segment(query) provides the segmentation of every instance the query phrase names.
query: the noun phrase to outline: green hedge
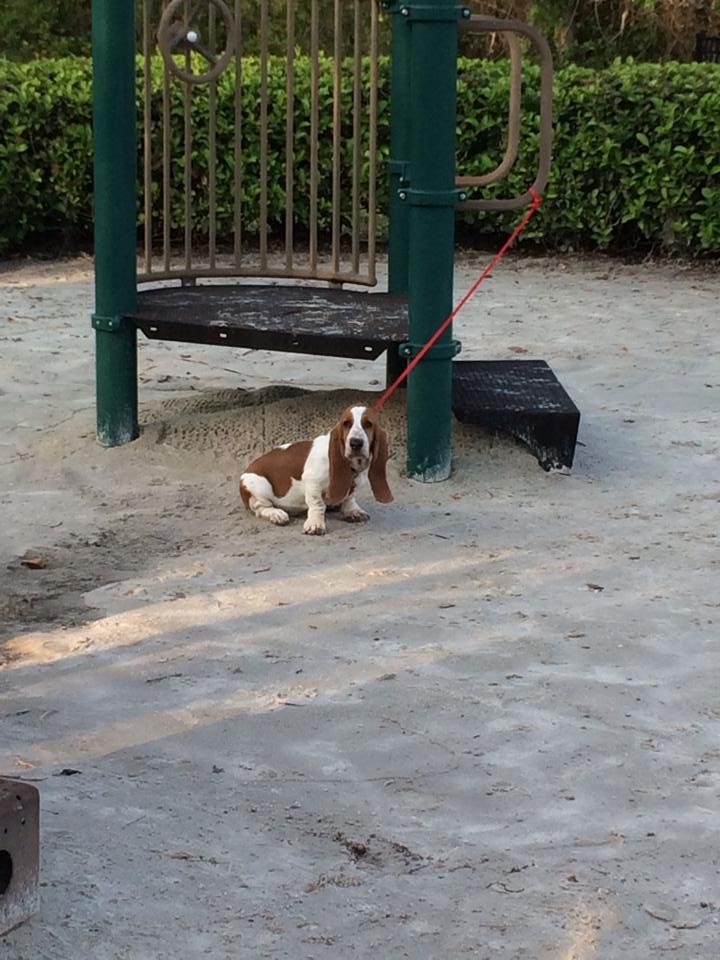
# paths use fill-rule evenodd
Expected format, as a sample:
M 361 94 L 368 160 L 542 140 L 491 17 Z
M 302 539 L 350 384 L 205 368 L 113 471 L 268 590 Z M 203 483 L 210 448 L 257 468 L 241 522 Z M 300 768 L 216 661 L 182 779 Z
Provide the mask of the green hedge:
M 555 82 L 555 141 L 553 174 L 542 209 L 523 236 L 549 249 L 624 249 L 648 247 L 692 254 L 720 254 L 720 66 L 708 64 L 621 64 L 599 71 L 569 66 L 558 72 Z M 0 252 L 10 253 L 49 237 L 76 244 L 90 239 L 92 223 L 91 65 L 87 59 L 71 58 L 16 64 L 0 60 Z M 507 72 L 501 63 L 465 59 L 459 69 L 458 171 L 476 173 L 495 165 L 502 154 L 508 91 Z M 285 81 L 284 62 L 271 63 L 270 218 L 279 231 L 283 216 Z M 250 61 L 244 66 L 245 226 L 251 234 L 256 225 L 258 152 L 258 65 Z M 228 71 L 220 81 L 218 99 L 218 187 L 219 237 L 229 236 L 232 206 L 232 77 Z M 527 67 L 523 95 L 523 149 L 515 170 L 497 192 L 521 192 L 532 179 L 537 139 L 537 69 Z M 206 87 L 194 102 L 197 135 L 194 150 L 193 189 L 198 235 L 207 231 L 207 136 L 202 133 L 208 108 Z M 300 135 L 296 193 L 300 198 L 308 174 L 309 134 L 309 78 L 301 60 L 296 83 L 296 125 Z M 463 216 L 474 238 L 507 230 L 518 218 L 514 214 Z M 383 61 L 380 73 L 380 148 L 383 159 L 388 155 L 388 63 Z M 161 65 L 154 62 L 153 132 L 156 166 L 160 163 Z M 180 84 L 173 84 L 173 143 L 182 144 L 182 105 Z M 330 171 L 330 134 L 327 116 L 319 140 L 321 169 Z M 331 61 L 324 60 L 321 73 L 321 101 L 329 102 L 332 86 Z M 329 227 L 329 176 L 322 178 L 321 227 Z M 180 198 L 173 208 L 173 230 L 180 231 L 182 211 Z M 182 184 L 183 165 L 179 160 L 172 171 L 176 182 Z M 295 211 L 301 223 L 307 211 L 299 201 Z M 348 143 L 344 158 L 347 185 L 350 150 Z M 152 201 L 158 215 L 162 199 L 157 192 Z M 350 114 L 351 92 L 348 84 L 344 93 Z M 384 200 L 384 167 L 378 195 Z

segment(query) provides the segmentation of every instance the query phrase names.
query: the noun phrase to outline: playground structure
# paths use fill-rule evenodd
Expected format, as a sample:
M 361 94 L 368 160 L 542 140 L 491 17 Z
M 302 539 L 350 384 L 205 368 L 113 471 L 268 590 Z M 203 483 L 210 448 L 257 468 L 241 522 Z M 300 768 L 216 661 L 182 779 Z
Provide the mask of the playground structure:
M 528 24 L 475 16 L 450 0 L 383 4 L 392 31 L 388 292 L 361 292 L 376 285 L 378 78 L 380 11 L 375 0 L 311 0 L 305 6 L 286 0 L 285 43 L 275 50 L 269 32 L 269 0 L 260 1 L 260 37 L 244 36 L 242 0 L 141 0 L 137 19 L 134 0 L 93 0 L 96 263 L 97 411 L 99 442 L 112 447 L 138 436 L 136 330 L 151 338 L 370 359 L 386 353 L 388 381 L 394 379 L 452 311 L 455 212 L 459 209 L 509 210 L 524 207 L 548 182 L 551 149 L 552 61 L 546 41 Z M 423 481 L 445 480 L 450 475 L 452 407 L 461 418 L 510 430 L 534 447 L 543 466 L 571 466 L 579 413 L 545 363 L 452 362 L 460 348 L 449 327 L 407 380 L 408 476 Z M 500 33 L 509 41 L 511 76 L 507 150 L 497 169 L 478 176 L 457 178 L 455 156 L 458 34 L 460 29 Z M 542 65 L 539 161 L 536 181 L 522 196 L 489 200 L 473 193 L 504 178 L 517 158 L 520 136 L 520 35 L 532 40 Z M 142 44 L 143 174 L 137 177 L 136 35 Z M 301 50 L 309 65 L 308 116 L 299 124 L 295 104 L 301 79 L 296 65 Z M 323 88 L 324 57 L 320 44 L 320 25 L 332 23 L 331 90 Z M 272 96 L 279 61 L 283 70 L 285 129 L 281 143 L 277 137 L 277 104 Z M 244 51 L 251 40 L 259 73 L 255 90 L 246 82 Z M 142 268 L 137 268 L 137 186 L 142 192 Z M 231 152 L 219 145 L 219 118 L 227 122 L 230 103 Z M 207 226 L 200 249 L 192 227 L 199 213 Z M 295 213 L 302 208 L 310 227 L 298 237 Z M 269 241 L 279 225 L 285 239 L 278 253 Z M 329 223 L 329 248 L 321 249 L 321 221 Z M 329 113 L 332 135 L 325 143 L 322 121 Z M 343 158 L 350 157 L 350 182 L 343 182 Z M 234 200 L 230 212 L 218 200 L 229 191 Z M 257 156 L 246 156 L 249 136 L 257 145 Z M 282 224 L 273 212 L 282 193 Z M 160 117 L 161 143 L 153 137 Z

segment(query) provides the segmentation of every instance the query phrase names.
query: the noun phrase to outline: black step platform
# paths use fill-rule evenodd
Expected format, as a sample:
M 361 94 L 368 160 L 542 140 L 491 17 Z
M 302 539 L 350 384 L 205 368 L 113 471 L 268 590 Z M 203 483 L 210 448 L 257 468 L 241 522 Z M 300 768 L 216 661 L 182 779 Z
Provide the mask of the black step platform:
M 137 310 L 132 318 L 139 329 L 150 339 L 160 339 L 361 359 L 375 359 L 392 345 L 408 340 L 408 315 L 406 298 L 386 293 L 371 293 L 293 285 L 207 284 L 194 286 L 154 288 L 138 292 Z
M 544 360 L 513 360 L 509 361 L 453 361 L 453 410 L 458 420 L 512 435 L 521 440 L 534 452 L 544 470 L 572 468 L 580 418 L 580 412 Z

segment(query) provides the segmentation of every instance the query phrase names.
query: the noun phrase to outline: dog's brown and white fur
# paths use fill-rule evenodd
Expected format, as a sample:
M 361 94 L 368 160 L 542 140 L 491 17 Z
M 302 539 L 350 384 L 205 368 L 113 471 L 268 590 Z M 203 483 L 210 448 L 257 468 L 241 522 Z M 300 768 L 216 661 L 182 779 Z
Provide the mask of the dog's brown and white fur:
M 387 437 L 379 422 L 378 414 L 370 407 L 359 405 L 347 408 L 331 432 L 310 440 L 284 445 L 265 454 L 250 464 L 240 479 L 240 493 L 247 509 L 257 516 L 279 525 L 288 524 L 290 514 L 308 512 L 303 531 L 307 534 L 322 535 L 326 533 L 325 516 L 326 508 L 339 508 L 342 518 L 349 522 L 363 522 L 369 517 L 358 505 L 355 499 L 356 488 L 368 481 L 376 501 L 386 503 L 394 500 L 385 475 L 388 455 Z

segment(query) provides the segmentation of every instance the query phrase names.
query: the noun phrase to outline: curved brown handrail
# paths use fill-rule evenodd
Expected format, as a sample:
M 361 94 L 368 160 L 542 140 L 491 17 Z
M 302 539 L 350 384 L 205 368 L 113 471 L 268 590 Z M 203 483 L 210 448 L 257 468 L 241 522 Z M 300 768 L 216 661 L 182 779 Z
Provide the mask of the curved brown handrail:
M 532 202 L 534 193 L 542 194 L 549 179 L 552 149 L 553 64 L 551 51 L 544 37 L 533 27 L 521 21 L 474 16 L 460 23 L 463 29 L 478 32 L 494 32 L 527 36 L 532 41 L 540 56 L 541 70 L 540 117 L 540 136 L 538 170 L 534 183 L 521 195 L 509 198 L 485 199 L 472 199 L 459 202 L 458 210 L 489 210 L 502 211 L 516 209 L 526 206 Z M 513 128 L 511 124 L 505 159 L 494 172 L 478 177 L 462 177 L 457 179 L 456 185 L 461 188 L 483 186 L 501 179 L 513 165 L 517 156 L 517 148 L 510 164 L 505 164 L 511 153 Z M 519 89 L 518 85 L 517 129 L 519 143 Z M 511 86 L 511 112 L 513 89 Z M 497 171 L 503 171 L 499 177 Z
M 456 177 L 456 187 L 463 188 L 482 187 L 502 180 L 513 167 L 518 156 L 520 133 L 520 114 L 522 83 L 521 52 L 518 38 L 511 32 L 503 31 L 503 37 L 508 46 L 510 55 L 510 96 L 508 122 L 508 141 L 504 157 L 499 165 L 491 172 L 480 175 Z

